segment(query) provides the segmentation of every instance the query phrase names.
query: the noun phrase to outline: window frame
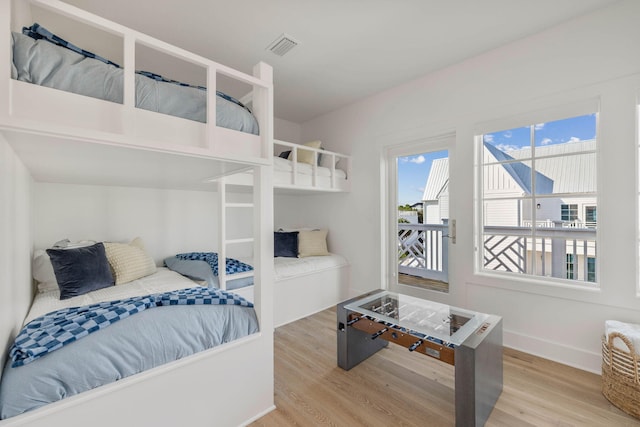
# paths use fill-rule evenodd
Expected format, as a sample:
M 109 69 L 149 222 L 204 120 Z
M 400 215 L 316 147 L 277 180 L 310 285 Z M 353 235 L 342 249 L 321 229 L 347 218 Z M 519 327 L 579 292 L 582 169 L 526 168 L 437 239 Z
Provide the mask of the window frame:
M 554 277 L 538 274 L 493 270 L 485 267 L 483 263 L 484 257 L 484 243 L 485 229 L 484 216 L 483 169 L 485 165 L 483 161 L 483 135 L 526 127 L 533 129 L 536 123 L 545 123 L 574 118 L 586 115 L 595 115 L 595 149 L 582 151 L 579 154 L 594 154 L 596 161 L 596 174 L 594 190 L 588 194 L 596 198 L 596 209 L 600 183 L 598 171 L 600 160 L 599 150 L 600 144 L 600 112 L 598 99 L 592 99 L 566 106 L 528 113 L 515 117 L 496 120 L 476 125 L 473 130 L 474 137 L 475 165 L 474 191 L 475 195 L 474 212 L 474 239 L 476 247 L 474 261 L 474 274 L 479 276 L 500 277 L 510 280 L 506 288 L 513 287 L 516 282 L 530 283 L 536 285 L 552 285 L 556 288 L 566 288 L 581 291 L 601 291 L 597 273 L 595 282 L 588 281 L 586 275 L 583 280 L 570 280 L 559 276 Z M 532 206 L 545 198 L 535 194 L 528 197 Z M 596 232 L 595 238 L 587 240 L 587 244 L 598 246 L 600 234 Z M 562 195 L 568 197 L 584 195 L 581 192 Z M 589 257 L 584 256 L 584 270 L 586 271 Z M 536 159 L 532 154 L 530 161 L 534 167 Z M 535 238 L 535 231 L 536 227 L 532 226 L 533 233 L 530 237 Z M 599 263 L 596 257 L 595 266 L 597 272 Z M 532 144 L 536 134 L 531 133 Z M 574 267 L 574 275 L 580 276 Z M 537 159 L 546 158 L 541 156 Z
M 575 221 L 579 218 L 578 213 L 578 204 L 575 204 L 571 203 L 569 204 L 561 204 L 561 220 L 563 221 L 567 221 L 571 222 Z M 565 219 L 565 210 L 568 215 Z

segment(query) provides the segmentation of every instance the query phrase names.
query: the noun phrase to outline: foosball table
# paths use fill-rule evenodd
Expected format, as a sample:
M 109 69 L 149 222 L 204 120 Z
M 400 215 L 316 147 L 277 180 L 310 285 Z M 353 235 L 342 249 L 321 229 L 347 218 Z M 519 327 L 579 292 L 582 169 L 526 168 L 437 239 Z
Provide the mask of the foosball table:
M 480 426 L 484 425 L 502 391 L 503 380 L 502 339 L 502 317 L 471 311 L 388 291 L 377 290 L 341 303 L 337 308 L 338 331 L 337 335 L 338 367 L 349 370 L 392 342 L 405 347 L 410 351 L 431 357 L 455 366 L 455 422 L 457 427 Z

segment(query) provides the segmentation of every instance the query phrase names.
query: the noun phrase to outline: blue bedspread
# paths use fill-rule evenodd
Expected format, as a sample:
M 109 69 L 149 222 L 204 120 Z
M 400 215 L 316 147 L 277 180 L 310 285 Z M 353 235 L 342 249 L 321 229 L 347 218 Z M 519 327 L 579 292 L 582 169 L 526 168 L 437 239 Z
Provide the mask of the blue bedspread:
M 106 63 L 101 60 L 85 56 L 68 48 L 62 47 L 44 40 L 37 40 L 19 33 L 12 33 L 13 49 L 12 78 L 23 81 L 109 101 L 119 103 L 123 103 L 123 70 L 115 65 Z M 206 92 L 196 87 L 181 85 L 136 73 L 136 107 L 201 122 L 206 122 L 207 96 Z M 216 96 L 216 122 L 218 126 L 254 134 L 258 134 L 258 123 L 254 116 L 244 107 L 232 101 L 228 97 Z
M 10 358 L 6 363 L 0 388 L 0 419 L 8 418 L 65 398 L 127 377 L 164 364 L 260 331 L 254 308 L 237 305 L 169 305 L 161 308 L 146 310 L 78 340 L 26 365 L 12 368 Z
M 120 320 L 150 308 L 175 305 L 239 305 L 247 307 L 253 307 L 252 303 L 235 294 L 216 289 L 198 287 L 180 290 L 99 303 L 87 306 L 66 308 L 46 314 L 28 323 L 20 332 L 10 350 L 9 355 L 13 362 L 11 367 L 17 367 L 30 363 L 43 356 L 101 329 L 105 328 Z

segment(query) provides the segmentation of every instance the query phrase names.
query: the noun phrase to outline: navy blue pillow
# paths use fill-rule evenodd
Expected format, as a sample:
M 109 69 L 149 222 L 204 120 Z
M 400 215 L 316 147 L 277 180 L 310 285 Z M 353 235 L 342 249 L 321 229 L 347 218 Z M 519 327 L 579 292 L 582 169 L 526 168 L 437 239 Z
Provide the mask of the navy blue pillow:
M 103 243 L 97 243 L 91 246 L 69 249 L 47 249 L 46 251 L 50 258 L 58 285 L 60 289 L 60 300 L 62 300 L 85 294 L 89 292 L 110 286 L 113 286 L 115 282 L 107 259 L 105 249 Z
M 274 232 L 274 257 L 298 257 L 298 234 L 300 234 L 296 231 L 294 232 Z

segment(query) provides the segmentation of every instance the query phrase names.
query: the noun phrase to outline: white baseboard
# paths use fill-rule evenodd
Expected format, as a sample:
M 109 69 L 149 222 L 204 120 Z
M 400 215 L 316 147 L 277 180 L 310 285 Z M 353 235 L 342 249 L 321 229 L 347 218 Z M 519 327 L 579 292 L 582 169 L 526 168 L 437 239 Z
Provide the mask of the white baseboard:
M 511 348 L 573 367 L 597 374 L 601 374 L 601 365 L 602 361 L 600 352 L 596 353 L 565 345 L 562 343 L 547 341 L 539 338 L 508 330 L 503 330 L 503 343 L 505 347 Z

